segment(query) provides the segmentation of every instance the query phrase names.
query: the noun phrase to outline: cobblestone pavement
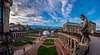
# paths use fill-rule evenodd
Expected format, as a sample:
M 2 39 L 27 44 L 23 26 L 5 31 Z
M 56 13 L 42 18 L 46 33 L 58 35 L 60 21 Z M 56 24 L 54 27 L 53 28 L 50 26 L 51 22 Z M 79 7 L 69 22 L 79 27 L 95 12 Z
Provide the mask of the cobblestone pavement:
M 90 44 L 89 42 L 89 46 L 90 46 L 88 55 L 100 55 L 100 37 L 96 37 L 90 36 L 91 40 Z
M 25 49 L 25 53 L 26 52 L 35 46 L 37 44 L 42 42 L 40 42 L 43 38 L 44 37 L 46 36 L 42 36 L 41 38 L 38 38 L 32 42 L 36 42 L 36 44 L 26 46 Z M 25 47 L 23 47 L 19 50 L 16 50 L 14 53 L 14 55 L 25 55 L 23 49 L 21 49 Z M 40 40 L 39 41 L 39 39 L 40 39 Z

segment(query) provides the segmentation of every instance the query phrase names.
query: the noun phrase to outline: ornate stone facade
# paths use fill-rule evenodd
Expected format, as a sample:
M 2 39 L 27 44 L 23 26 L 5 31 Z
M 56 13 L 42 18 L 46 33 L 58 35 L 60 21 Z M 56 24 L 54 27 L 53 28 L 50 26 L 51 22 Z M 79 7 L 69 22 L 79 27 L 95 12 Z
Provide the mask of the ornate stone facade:
M 96 23 L 89 21 L 90 27 L 90 32 L 92 33 L 96 32 Z
M 27 35 L 26 31 L 11 31 L 11 38 L 12 36 L 14 40 L 17 40 L 23 38 L 28 37 L 28 33 Z
M 66 32 L 66 31 L 69 32 L 79 33 L 79 31 L 83 23 L 77 23 L 66 21 L 68 22 L 64 24 L 63 27 L 63 31 Z M 96 23 L 89 21 L 90 32 L 92 33 L 96 32 Z
M 69 32 L 79 33 L 79 29 L 81 28 L 82 24 L 81 23 L 77 23 L 66 21 L 68 22 L 64 24 L 63 27 L 63 31 L 66 32 L 66 31 Z

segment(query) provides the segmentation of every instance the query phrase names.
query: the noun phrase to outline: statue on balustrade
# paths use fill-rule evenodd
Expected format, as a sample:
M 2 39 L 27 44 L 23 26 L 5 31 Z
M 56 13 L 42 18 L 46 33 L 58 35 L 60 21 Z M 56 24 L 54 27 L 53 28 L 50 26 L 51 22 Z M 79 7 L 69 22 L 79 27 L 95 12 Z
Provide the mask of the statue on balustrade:
M 89 22 L 87 18 L 84 14 L 81 14 L 80 17 L 84 22 L 82 25 L 82 26 L 80 30 L 80 34 L 82 37 L 81 41 L 83 41 L 83 38 L 85 38 L 89 40 L 90 40 L 89 35 L 90 31 L 89 30 Z

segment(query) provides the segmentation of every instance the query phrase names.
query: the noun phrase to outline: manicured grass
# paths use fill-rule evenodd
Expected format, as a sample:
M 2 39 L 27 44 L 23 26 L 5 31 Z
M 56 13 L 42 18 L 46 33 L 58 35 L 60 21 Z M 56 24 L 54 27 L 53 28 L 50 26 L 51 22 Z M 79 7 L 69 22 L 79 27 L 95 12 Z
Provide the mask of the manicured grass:
M 54 40 L 52 39 L 45 39 L 44 42 L 54 42 Z
M 28 34 L 28 36 L 40 37 L 42 37 L 37 35 L 32 34 Z
M 35 38 L 29 38 L 26 40 L 23 41 L 30 42 L 32 40 L 33 41 L 37 39 Z
M 12 43 L 14 44 L 12 45 L 17 47 L 18 46 L 22 46 L 26 44 L 27 44 L 27 43 L 20 41 L 14 43 Z
M 25 40 L 23 41 L 30 42 L 30 40 L 29 40 Z
M 60 36 L 49 36 L 47 37 L 54 38 L 58 38 Z
M 57 55 L 56 48 L 54 47 L 50 47 L 48 48 L 43 46 L 39 46 L 41 47 L 38 49 L 38 55 Z
M 48 45 L 54 45 L 54 43 L 43 43 L 41 44 Z
M 27 38 L 34 41 L 35 40 L 37 39 L 35 38 Z

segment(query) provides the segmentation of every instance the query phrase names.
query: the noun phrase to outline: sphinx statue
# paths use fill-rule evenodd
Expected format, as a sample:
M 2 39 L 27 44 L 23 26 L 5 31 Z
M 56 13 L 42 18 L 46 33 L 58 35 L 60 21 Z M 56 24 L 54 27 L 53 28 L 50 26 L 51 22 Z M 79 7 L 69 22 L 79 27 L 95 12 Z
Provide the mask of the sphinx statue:
M 89 34 L 90 34 L 89 27 L 89 22 L 87 18 L 87 16 L 86 18 L 84 14 L 81 14 L 80 17 L 84 22 L 82 25 L 81 29 L 80 30 L 80 35 L 82 36 L 81 41 L 82 44 L 84 42 L 87 41 L 85 40 L 90 41 Z

